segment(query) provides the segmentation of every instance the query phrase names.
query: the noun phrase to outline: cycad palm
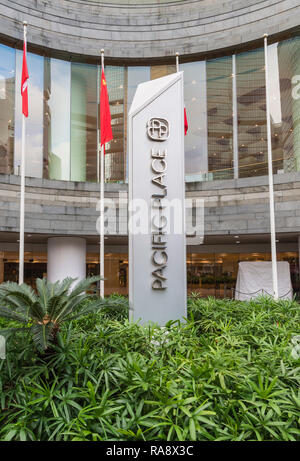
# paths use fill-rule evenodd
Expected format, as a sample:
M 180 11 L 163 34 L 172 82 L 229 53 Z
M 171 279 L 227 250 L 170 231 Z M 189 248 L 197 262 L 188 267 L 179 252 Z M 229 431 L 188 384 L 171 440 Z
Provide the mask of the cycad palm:
M 67 278 L 61 282 L 52 283 L 44 279 L 36 279 L 37 294 L 30 286 L 25 284 L 19 285 L 13 282 L 7 282 L 0 285 L 0 317 L 15 321 L 23 325 L 23 328 L 29 329 L 33 335 L 34 342 L 41 349 L 47 349 L 51 342 L 55 342 L 61 325 L 65 321 L 75 319 L 81 316 L 104 307 L 116 307 L 116 304 L 121 307 L 121 301 L 115 301 L 102 299 L 97 296 L 85 293 L 87 290 L 91 289 L 91 285 L 100 279 L 99 275 L 82 280 L 76 284 L 74 288 L 70 288 L 75 283 L 75 279 Z M 7 332 L 12 331 L 17 329 L 8 329 Z

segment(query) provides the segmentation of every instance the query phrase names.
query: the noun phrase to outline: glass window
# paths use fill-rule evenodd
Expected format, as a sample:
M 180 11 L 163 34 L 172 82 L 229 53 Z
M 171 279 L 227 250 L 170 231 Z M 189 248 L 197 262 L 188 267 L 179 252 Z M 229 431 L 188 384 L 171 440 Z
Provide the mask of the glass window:
M 105 176 L 107 181 L 124 181 L 125 179 L 126 168 L 125 163 L 125 150 L 124 127 L 124 96 L 125 92 L 124 88 L 125 84 L 124 79 L 125 74 L 124 67 L 112 66 L 107 66 L 105 69 L 105 74 L 107 82 L 108 91 L 110 106 L 112 124 L 113 140 L 107 144 L 105 159 Z
M 283 163 L 283 172 L 300 171 L 300 37 L 295 38 L 276 44 L 278 59 L 280 90 L 281 119 L 272 124 L 272 145 L 273 151 L 277 152 L 277 156 L 281 156 Z
M 219 298 L 229 298 L 233 296 L 237 278 L 239 262 L 248 261 L 270 261 L 271 257 L 270 253 L 256 252 L 250 253 L 197 253 L 187 254 L 187 283 L 188 293 L 196 293 L 201 297 L 213 296 Z M 287 261 L 290 265 L 291 277 L 293 289 L 295 293 L 299 293 L 299 260 L 297 252 L 278 252 L 277 257 L 278 261 Z
M 71 146 L 70 179 L 74 181 L 97 181 L 97 66 L 89 65 L 85 64 L 71 63 Z
M 0 173 L 11 174 L 13 170 L 13 162 L 14 144 L 13 140 L 14 132 L 14 103 L 15 81 L 15 50 L 6 46 L 0 45 Z
M 187 181 L 226 179 L 264 175 L 268 175 L 264 48 L 208 60 L 181 64 L 179 69 L 184 70 L 184 88 L 189 130 L 185 140 L 185 162 Z M 99 177 L 99 158 L 97 154 L 97 132 L 99 113 L 97 101 L 100 90 L 97 86 L 98 66 L 64 61 L 27 53 L 29 75 L 29 116 L 26 122 L 26 176 L 54 179 L 81 181 L 97 181 Z M 300 170 L 300 36 L 268 45 L 272 155 L 274 174 Z M 124 181 L 127 177 L 127 116 L 137 85 L 141 82 L 163 77 L 176 71 L 175 63 L 149 66 L 106 66 L 106 70 L 114 139 L 106 146 L 105 175 L 107 181 Z M 22 63 L 22 52 L 0 44 L 0 173 L 20 173 L 22 122 L 20 86 Z
M 105 276 L 106 280 L 105 285 L 105 296 L 108 296 L 112 294 L 116 293 L 127 296 L 128 294 L 128 253 L 106 253 L 105 256 Z M 87 253 L 87 276 L 93 276 L 99 274 L 99 254 L 91 253 Z
M 26 167 L 25 172 L 26 176 L 42 178 L 43 174 L 43 94 L 44 72 L 44 57 L 30 53 L 27 53 L 27 60 L 29 77 L 28 84 L 29 115 L 26 121 L 26 144 L 25 148 L 26 162 Z M 15 174 L 19 174 L 20 170 L 21 154 L 22 124 L 22 109 L 21 94 L 20 90 L 21 86 L 22 60 L 23 50 L 16 50 L 16 64 L 15 111 L 15 145 L 14 170 Z
M 161 77 L 166 76 L 175 72 L 176 72 L 176 68 L 175 57 L 174 60 L 174 65 L 159 65 L 151 66 L 150 71 L 150 79 L 153 80 Z
M 186 175 L 196 176 L 195 180 L 201 180 L 208 171 L 208 156 L 207 133 L 207 118 L 206 95 L 206 61 L 201 61 L 181 65 L 179 69 L 184 71 L 184 94 L 185 104 L 189 128 L 185 140 L 185 169 Z
M 45 67 L 44 74 L 44 177 L 51 179 L 62 180 L 70 180 L 71 167 L 70 156 L 70 102 L 71 80 L 71 64 L 65 61 L 46 58 L 44 62 Z
M 125 91 L 125 97 L 124 104 L 125 108 L 124 111 L 126 115 L 125 119 L 124 140 L 124 144 L 126 147 L 126 181 L 128 181 L 128 162 L 127 129 L 127 118 L 135 93 L 137 87 L 139 83 L 145 82 L 150 80 L 150 67 L 138 66 L 131 66 L 125 68 L 125 76 L 124 81 L 125 89 L 127 88 L 127 92 Z
M 238 123 L 239 166 L 239 177 L 247 177 L 268 174 L 267 151 L 266 105 L 265 76 L 264 50 L 260 49 L 240 54 L 236 56 L 237 81 L 237 101 Z
M 206 69 L 207 85 L 207 112 L 208 134 L 208 171 L 209 169 L 208 179 L 231 179 L 233 176 L 233 124 L 232 91 L 232 56 L 207 61 Z
M 138 85 L 139 84 L 150 80 L 150 68 L 148 65 L 147 67 L 143 66 L 131 66 L 126 68 L 127 74 L 127 103 L 128 111 L 129 111 L 136 89 Z
M 194 253 L 187 255 L 187 285 L 188 293 L 197 293 L 200 297 L 215 296 L 215 267 L 214 254 L 200 254 Z
M 239 258 L 237 254 L 221 253 L 201 254 L 194 253 L 187 255 L 187 281 L 188 293 L 196 293 L 201 297 L 214 296 L 219 298 L 232 297 L 233 289 L 235 287 L 238 263 Z
M 42 278 L 47 276 L 47 254 L 33 249 L 29 251 L 25 251 L 24 256 L 24 282 L 30 286 L 35 289 L 36 287 L 36 278 Z M 7 251 L 3 252 L 2 251 L 3 263 L 2 269 L 4 274 L 0 274 L 0 279 L 3 278 L 3 281 L 9 281 L 18 282 L 19 272 L 19 256 L 18 252 Z

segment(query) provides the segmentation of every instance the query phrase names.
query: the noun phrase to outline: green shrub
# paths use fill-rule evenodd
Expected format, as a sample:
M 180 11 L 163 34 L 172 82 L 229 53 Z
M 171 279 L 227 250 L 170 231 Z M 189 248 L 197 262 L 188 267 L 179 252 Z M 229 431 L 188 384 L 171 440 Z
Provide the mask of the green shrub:
M 122 299 L 102 299 L 97 295 L 87 294 L 87 290 L 91 290 L 92 284 L 101 279 L 98 275 L 80 281 L 74 286 L 75 279 L 67 278 L 61 282 L 52 283 L 44 279 L 36 279 L 37 293 L 29 286 L 25 284 L 19 285 L 14 282 L 7 282 L 0 285 L 0 317 L 13 321 L 18 324 L 18 327 L 12 327 L 0 333 L 5 334 L 22 329 L 28 330 L 33 336 L 35 344 L 41 350 L 47 350 L 52 343 L 57 343 L 59 336 L 59 332 L 63 323 L 86 315 L 90 312 L 97 311 L 102 308 L 119 307 L 122 303 Z
M 8 341 L 7 359 L 0 362 L 0 391 L 1 399 L 0 440 L 260 440 L 300 440 L 300 404 L 300 359 L 293 358 L 291 338 L 300 334 L 300 309 L 298 303 L 285 301 L 276 302 L 266 297 L 248 303 L 228 300 L 200 299 L 192 296 L 188 302 L 189 317 L 185 323 L 172 322 L 165 328 L 149 325 L 144 327 L 128 322 L 126 308 L 122 312 L 102 310 L 61 325 L 62 343 L 54 347 L 54 353 L 46 358 L 33 353 L 32 339 L 19 332 Z

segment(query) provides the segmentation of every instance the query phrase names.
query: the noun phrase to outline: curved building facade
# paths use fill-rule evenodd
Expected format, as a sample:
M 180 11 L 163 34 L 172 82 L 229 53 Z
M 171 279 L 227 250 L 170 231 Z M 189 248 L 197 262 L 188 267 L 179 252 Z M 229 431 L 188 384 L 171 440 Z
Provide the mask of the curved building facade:
M 99 209 L 99 159 L 97 155 L 97 129 L 99 125 L 99 51 L 105 48 L 105 63 L 114 138 L 107 146 L 105 160 L 105 194 L 115 206 L 106 211 L 111 218 L 106 227 L 105 254 L 106 293 L 118 292 L 126 294 L 128 285 L 127 215 L 126 207 L 128 174 L 127 115 L 138 83 L 175 72 L 175 52 L 180 53 L 180 69 L 184 71 L 184 95 L 189 125 L 185 143 L 186 196 L 192 199 L 201 199 L 204 205 L 204 240 L 202 244 L 187 246 L 188 289 L 201 295 L 230 296 L 235 283 L 239 261 L 270 260 L 270 238 L 268 182 L 265 68 L 263 42 L 263 34 L 268 33 L 268 50 L 271 127 L 277 244 L 277 257 L 290 263 L 294 290 L 299 291 L 300 178 L 300 0 L 234 0 L 221 3 L 214 0 L 73 1 L 0 0 L 0 280 L 18 280 L 19 197 L 21 142 L 21 106 L 20 81 L 22 61 L 22 20 L 28 21 L 29 115 L 27 122 L 26 156 L 25 280 L 32 284 L 35 277 L 49 274 L 50 252 L 57 238 L 68 238 L 81 255 L 84 241 L 87 275 L 99 272 L 99 237 L 96 226 Z

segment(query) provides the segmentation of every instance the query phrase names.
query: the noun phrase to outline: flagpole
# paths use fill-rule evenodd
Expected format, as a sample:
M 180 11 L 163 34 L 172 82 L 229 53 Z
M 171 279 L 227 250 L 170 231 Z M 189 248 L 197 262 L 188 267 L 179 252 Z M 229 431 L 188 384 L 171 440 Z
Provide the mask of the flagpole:
M 25 152 L 26 130 L 26 122 L 25 124 L 26 117 L 22 112 L 22 133 L 21 156 L 21 179 L 20 202 L 20 224 L 19 247 L 19 285 L 24 284 L 24 231 L 25 209 Z M 25 50 L 27 53 L 27 23 L 25 20 L 23 23 L 23 39 L 25 46 Z
M 180 53 L 176 52 L 176 72 L 179 72 L 179 54 Z
M 100 77 L 101 79 L 100 72 L 100 67 L 98 64 L 97 69 L 97 108 L 99 116 L 99 120 L 97 124 L 97 182 L 101 181 L 100 180 L 100 110 L 99 112 L 100 104 Z
M 100 283 L 100 297 L 104 299 L 104 145 L 101 145 L 100 150 L 100 274 L 101 278 Z M 105 70 L 104 69 L 104 49 L 101 49 L 101 71 Z M 101 105 L 101 100 L 100 103 Z
M 274 196 L 273 179 L 272 149 L 271 140 L 271 130 L 270 107 L 269 93 L 268 62 L 268 57 L 267 40 L 268 34 L 264 34 L 264 44 L 265 66 L 265 74 L 266 96 L 266 107 L 267 129 L 268 162 L 269 191 L 270 220 L 271 236 L 271 247 L 272 269 L 273 295 L 276 300 L 277 300 L 279 296 L 278 291 L 278 283 L 277 264 L 276 243 L 275 220 Z

